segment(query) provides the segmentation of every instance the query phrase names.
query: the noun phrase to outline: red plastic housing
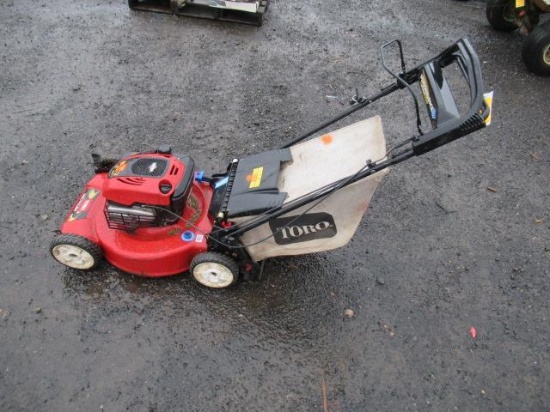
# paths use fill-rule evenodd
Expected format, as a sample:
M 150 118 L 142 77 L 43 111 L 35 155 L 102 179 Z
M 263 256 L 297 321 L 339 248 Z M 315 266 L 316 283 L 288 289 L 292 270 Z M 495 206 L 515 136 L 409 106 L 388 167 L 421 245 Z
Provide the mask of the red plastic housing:
M 161 206 L 169 206 L 171 197 L 182 182 L 186 184 L 191 181 L 193 170 L 180 159 L 168 154 L 153 153 L 155 154 L 142 154 L 126 157 L 118 162 L 111 170 L 103 185 L 104 197 L 109 200 L 124 205 L 130 205 L 137 203 Z

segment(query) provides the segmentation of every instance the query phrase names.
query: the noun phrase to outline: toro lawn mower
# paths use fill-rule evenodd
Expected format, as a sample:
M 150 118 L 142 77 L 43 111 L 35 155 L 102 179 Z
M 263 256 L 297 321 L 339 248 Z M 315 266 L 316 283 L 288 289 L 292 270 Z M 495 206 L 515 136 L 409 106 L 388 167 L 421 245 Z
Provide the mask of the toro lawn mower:
M 513 31 L 519 28 L 521 33 L 526 36 L 522 47 L 522 57 L 525 64 L 529 70 L 538 75 L 543 76 L 550 76 L 550 20 L 540 23 L 541 17 L 544 13 L 550 12 L 550 0 L 488 0 L 486 7 L 486 13 L 487 19 L 491 25 L 496 30 L 506 32 Z
M 267 10 L 269 0 L 128 0 L 128 4 L 131 9 L 187 16 L 234 22 L 260 26 L 262 24 L 264 15 Z
M 351 108 L 277 149 L 233 160 L 225 172 L 207 177 L 197 170 L 189 155 L 173 153 L 169 147 L 161 147 L 152 152 L 128 154 L 117 160 L 106 161 L 94 156 L 96 173 L 72 207 L 51 247 L 52 257 L 70 268 L 85 270 L 93 269 L 103 257 L 117 268 L 135 275 L 158 277 L 178 274 L 189 270 L 198 282 L 211 288 L 223 288 L 234 284 L 240 275 L 246 279 L 258 278 L 268 257 L 302 254 L 333 249 L 345 245 L 352 237 L 380 180 L 390 167 L 414 156 L 421 155 L 489 125 L 491 108 L 490 99 L 483 94 L 481 72 L 477 55 L 468 40 L 462 39 L 435 57 L 410 70 L 405 69 L 401 43 L 396 40 L 381 47 L 382 65 L 396 80 L 372 97 L 353 96 Z M 316 137 L 311 136 L 362 108 L 401 89 L 407 89 L 414 98 L 418 133 L 387 151 L 381 121 L 377 116 Z M 466 86 L 466 109 L 461 115 L 444 72 L 451 63 Z M 402 72 L 398 74 L 388 68 L 384 56 L 389 46 L 398 48 Z M 430 118 L 430 126 L 423 132 L 418 100 L 412 88 L 417 83 Z

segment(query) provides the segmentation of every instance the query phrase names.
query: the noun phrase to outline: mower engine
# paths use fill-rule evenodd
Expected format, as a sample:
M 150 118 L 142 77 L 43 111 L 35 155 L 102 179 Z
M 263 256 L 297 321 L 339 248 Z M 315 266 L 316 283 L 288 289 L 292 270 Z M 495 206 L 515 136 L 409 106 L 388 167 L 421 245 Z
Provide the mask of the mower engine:
M 151 154 L 137 154 L 126 157 L 119 161 L 109 172 L 103 186 L 103 194 L 106 199 L 104 213 L 109 228 L 132 232 L 139 228 L 167 226 L 176 223 L 183 215 L 184 208 L 191 190 L 194 174 L 194 162 L 189 156 L 172 156 L 170 150 L 165 148 Z

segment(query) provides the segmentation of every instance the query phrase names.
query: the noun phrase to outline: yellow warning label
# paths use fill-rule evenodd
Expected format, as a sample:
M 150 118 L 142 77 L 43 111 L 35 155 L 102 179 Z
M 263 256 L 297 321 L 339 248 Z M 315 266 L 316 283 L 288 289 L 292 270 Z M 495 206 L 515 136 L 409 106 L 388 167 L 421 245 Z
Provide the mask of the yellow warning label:
M 525 6 L 525 0 L 516 0 L 516 8 L 526 7 Z
M 488 126 L 491 124 L 492 116 L 493 93 L 492 91 L 484 94 L 484 99 L 485 103 L 489 110 L 489 114 L 488 115 L 484 121 L 485 125 Z
M 260 186 L 263 172 L 263 167 L 259 167 L 254 169 L 253 168 L 252 174 L 248 176 L 250 176 L 250 183 L 249 187 L 250 189 L 257 188 Z

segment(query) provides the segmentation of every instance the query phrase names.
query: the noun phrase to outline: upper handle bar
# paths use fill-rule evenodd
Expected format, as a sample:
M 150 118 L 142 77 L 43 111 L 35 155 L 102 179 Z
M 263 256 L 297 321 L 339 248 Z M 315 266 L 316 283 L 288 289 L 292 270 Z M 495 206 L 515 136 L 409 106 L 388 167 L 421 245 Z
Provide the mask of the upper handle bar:
M 490 117 L 490 106 L 485 102 L 480 64 L 479 59 L 471 43 L 464 37 L 435 57 L 406 72 L 401 77 L 411 84 L 419 81 L 433 129 L 415 137 L 412 142 L 412 148 L 415 155 L 420 155 L 469 134 L 486 126 Z M 470 103 L 466 113 L 460 114 L 452 95 L 449 85 L 442 70 L 454 62 L 457 63 L 469 87 L 470 95 Z

